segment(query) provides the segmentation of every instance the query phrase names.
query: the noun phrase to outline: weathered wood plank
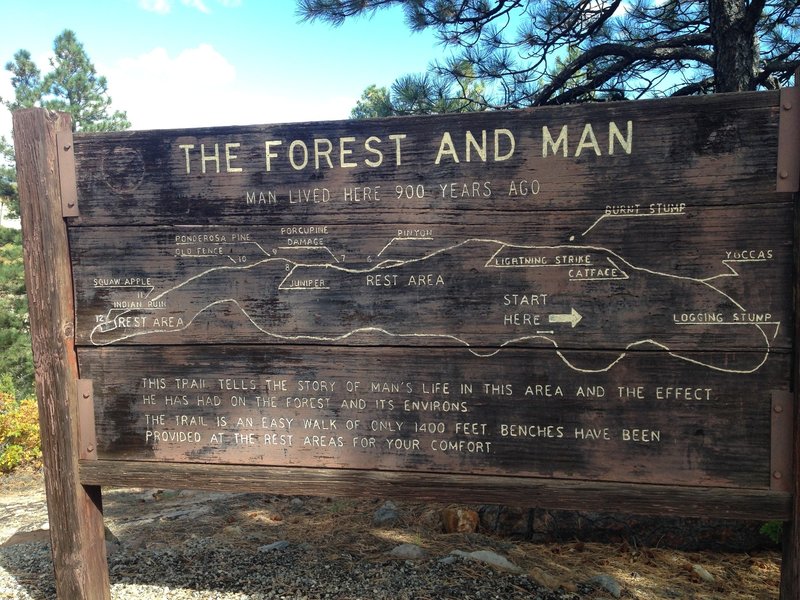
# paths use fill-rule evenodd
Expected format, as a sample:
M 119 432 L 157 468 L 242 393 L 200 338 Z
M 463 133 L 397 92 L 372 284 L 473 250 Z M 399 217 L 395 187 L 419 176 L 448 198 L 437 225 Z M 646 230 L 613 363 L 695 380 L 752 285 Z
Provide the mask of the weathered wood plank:
M 792 456 L 793 472 L 789 488 L 792 493 L 792 501 L 789 514 L 784 523 L 782 544 L 783 556 L 781 572 L 780 599 L 785 600 L 800 597 L 800 389 L 797 384 L 800 379 L 800 357 L 795 350 L 792 368 L 794 376 L 794 412 Z M 793 296 L 795 319 L 794 337 L 795 343 L 800 335 L 800 323 L 796 316 L 800 308 L 800 221 L 796 217 L 793 221 L 794 231 L 794 271 Z M 800 139 L 793 139 L 794 143 L 800 147 Z M 800 135 L 796 130 L 794 135 Z M 797 157 L 796 151 L 792 156 Z M 800 108 L 795 105 L 794 110 Z
M 791 295 L 783 293 L 792 280 L 791 226 L 794 207 L 787 203 L 753 207 L 714 207 L 632 219 L 588 212 L 551 211 L 521 218 L 498 215 L 489 223 L 478 220 L 455 226 L 426 220 L 411 227 L 314 223 L 279 227 L 268 226 L 73 228 L 71 234 L 78 317 L 77 341 L 82 344 L 280 343 L 402 345 L 438 345 L 497 348 L 510 344 L 563 349 L 659 349 L 671 352 L 753 350 L 753 370 L 771 350 L 791 348 L 792 314 Z
M 795 384 L 795 419 L 793 433 L 793 441 L 792 459 L 794 470 L 790 487 L 792 495 L 788 515 L 784 518 L 782 542 L 782 553 L 780 595 L 781 600 L 787 600 L 800 596 L 800 486 L 798 473 L 800 469 L 800 419 L 798 414 L 797 389 Z M 796 378 L 800 367 L 800 363 L 796 356 L 793 366 Z
M 57 132 L 71 130 L 69 117 L 38 109 L 18 111 L 14 115 L 14 132 L 23 234 L 23 246 L 38 401 L 53 562 L 58 596 L 63 599 L 91 598 L 95 599 L 110 598 L 99 487 L 81 485 L 78 469 L 76 402 L 77 362 L 74 349 L 74 314 L 71 275 L 66 227 L 61 215 L 61 197 L 59 189 Z
M 724 373 L 704 366 L 705 356 L 693 352 L 689 362 L 658 352 L 596 353 L 591 358 L 598 367 L 594 372 L 577 370 L 564 355 L 553 350 L 507 349 L 492 357 L 475 356 L 465 349 L 402 348 L 208 346 L 200 347 L 113 347 L 79 350 L 82 376 L 94 380 L 98 457 L 104 459 L 355 468 L 416 472 L 474 473 L 669 484 L 770 488 L 771 398 L 773 389 L 788 389 L 789 354 L 775 352 L 756 374 Z M 720 361 L 731 366 L 750 361 L 737 354 L 721 354 Z
M 601 210 L 607 204 L 630 207 L 687 203 L 710 204 L 770 203 L 776 179 L 779 96 L 778 92 L 619 103 L 415 118 L 82 135 L 75 138 L 81 218 L 74 224 L 141 224 L 292 223 L 310 217 L 325 220 L 347 213 L 352 221 L 402 222 L 416 214 L 446 207 L 458 212 L 531 211 L 562 209 Z
M 489 476 L 374 472 L 360 470 L 281 468 L 203 464 L 181 465 L 146 462 L 100 460 L 80 463 L 81 477 L 87 482 L 112 486 L 169 487 L 277 494 L 392 498 L 419 501 L 452 501 L 453 496 L 466 503 L 491 503 L 571 510 L 624 510 L 631 513 L 762 520 L 787 518 L 791 501 L 790 494 L 755 490 L 733 490 L 708 487 L 683 487 Z
M 788 195 L 775 193 L 778 122 L 778 94 L 746 94 L 728 97 L 564 108 L 438 118 L 131 133 L 77 138 L 81 211 L 71 230 L 82 373 L 95 381 L 100 459 L 356 468 L 412 472 L 494 474 L 760 489 L 770 488 L 771 392 L 789 389 L 793 318 L 791 299 L 793 206 Z M 406 401 L 433 404 L 438 408 L 406 411 Z M 302 389 L 304 385 L 340 385 L 334 389 Z

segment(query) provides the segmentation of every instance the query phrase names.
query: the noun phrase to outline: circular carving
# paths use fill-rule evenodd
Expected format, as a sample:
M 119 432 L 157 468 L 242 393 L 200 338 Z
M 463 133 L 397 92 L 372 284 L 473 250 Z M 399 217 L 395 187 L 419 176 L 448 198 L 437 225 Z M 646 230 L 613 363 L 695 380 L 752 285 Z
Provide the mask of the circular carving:
M 137 150 L 129 147 L 121 146 L 113 149 L 103 158 L 102 171 L 106 184 L 114 191 L 121 194 L 128 194 L 134 192 L 141 184 L 144 179 L 145 171 L 145 166 L 143 158 Z

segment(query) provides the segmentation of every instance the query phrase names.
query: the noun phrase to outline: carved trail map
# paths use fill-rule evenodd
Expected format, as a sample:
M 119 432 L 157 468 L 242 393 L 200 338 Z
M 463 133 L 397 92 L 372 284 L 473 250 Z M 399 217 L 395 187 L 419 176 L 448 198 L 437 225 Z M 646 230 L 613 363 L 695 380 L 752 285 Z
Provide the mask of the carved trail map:
M 793 207 L 790 194 L 775 193 L 779 115 L 778 94 L 743 94 L 735 102 L 721 97 L 421 118 L 75 136 L 79 217 L 69 220 L 81 378 L 93 380 L 98 459 L 316 467 L 461 474 L 489 474 L 617 482 L 770 489 L 773 397 L 789 390 L 793 330 Z

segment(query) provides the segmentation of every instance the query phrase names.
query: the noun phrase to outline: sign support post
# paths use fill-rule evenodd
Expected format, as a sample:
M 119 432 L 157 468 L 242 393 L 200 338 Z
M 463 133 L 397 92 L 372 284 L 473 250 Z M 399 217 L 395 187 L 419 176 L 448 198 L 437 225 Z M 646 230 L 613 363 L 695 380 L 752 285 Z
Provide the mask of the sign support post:
M 78 472 L 77 389 L 78 370 L 74 344 L 74 319 L 73 292 L 66 226 L 62 214 L 58 162 L 57 134 L 71 130 L 70 116 L 40 109 L 31 109 L 14 112 L 14 132 L 20 196 L 27 199 L 21 205 L 26 280 L 31 326 L 47 497 L 52 555 L 58 598 L 103 600 L 111 598 L 106 558 L 100 487 L 81 485 Z
M 800 359 L 795 348 L 794 367 L 794 400 L 796 408 L 794 418 L 792 454 L 794 466 L 793 471 L 792 490 L 791 520 L 784 523 L 782 546 L 783 551 L 781 569 L 780 599 L 800 598 L 800 498 L 797 493 L 800 488 L 798 473 L 800 465 L 800 416 L 797 409 L 800 396 L 798 385 L 800 381 Z M 795 340 L 800 334 L 800 323 L 796 320 L 800 311 L 800 266 L 800 221 L 796 214 L 795 219 L 794 248 L 794 266 L 795 288 L 794 292 L 795 312 Z M 797 142 L 800 147 L 800 137 Z
M 797 174 L 800 169 L 800 101 L 798 82 L 800 70 L 795 73 L 795 86 L 781 90 L 781 107 L 782 115 L 792 115 L 786 120 L 792 123 L 783 134 L 785 141 L 785 150 L 782 154 L 785 158 L 785 164 L 779 164 L 777 185 L 778 191 L 787 191 L 795 193 L 794 239 L 793 245 L 794 305 L 795 324 L 794 339 L 800 339 L 800 324 L 797 319 L 800 309 L 800 219 L 797 214 L 797 202 L 799 198 L 800 182 Z M 800 404 L 800 391 L 797 386 L 800 381 L 800 356 L 795 348 L 793 371 L 795 404 L 792 444 L 793 475 L 790 488 L 792 493 L 791 520 L 784 523 L 782 546 L 783 552 L 781 570 L 780 598 L 785 599 L 800 597 L 800 499 L 797 494 L 800 489 L 800 477 L 797 472 L 800 465 L 800 416 L 797 409 Z

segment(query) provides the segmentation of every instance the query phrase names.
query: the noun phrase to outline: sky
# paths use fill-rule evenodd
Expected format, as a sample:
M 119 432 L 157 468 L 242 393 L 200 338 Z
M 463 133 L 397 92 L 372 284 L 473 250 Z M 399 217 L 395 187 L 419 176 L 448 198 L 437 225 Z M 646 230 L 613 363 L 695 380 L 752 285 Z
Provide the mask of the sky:
M 80 0 L 0 0 L 0 18 L 3 24 L 0 39 L 0 65 L 4 66 L 20 48 L 28 50 L 41 70 L 47 72 L 54 38 L 65 29 L 73 29 L 99 74 L 107 77 L 114 108 L 126 111 L 134 129 L 178 128 L 345 119 L 367 85 L 389 86 L 400 75 L 425 71 L 429 63 L 444 52 L 431 32 L 411 33 L 405 24 L 401 9 L 383 10 L 368 18 L 358 18 L 336 28 L 321 22 L 301 22 L 296 13 L 296 0 Z M 0 72 L 0 97 L 13 97 L 9 71 Z M 6 109 L 0 109 L 0 135 L 9 135 L 12 119 Z

